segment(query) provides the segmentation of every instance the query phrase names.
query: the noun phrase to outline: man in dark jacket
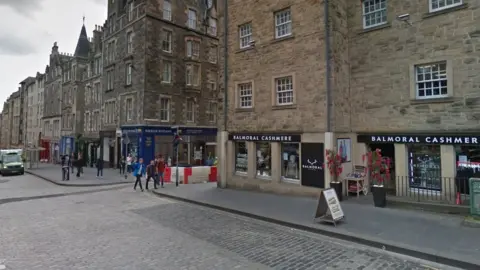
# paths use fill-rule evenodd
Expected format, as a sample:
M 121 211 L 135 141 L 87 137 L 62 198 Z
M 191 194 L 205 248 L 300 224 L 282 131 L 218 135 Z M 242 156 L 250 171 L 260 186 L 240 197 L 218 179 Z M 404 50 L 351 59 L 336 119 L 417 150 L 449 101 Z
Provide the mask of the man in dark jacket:
M 152 180 L 154 184 L 154 189 L 157 189 L 157 183 L 155 180 L 156 169 L 155 165 L 155 161 L 153 160 L 151 160 L 149 165 L 147 166 L 146 171 L 146 187 L 147 191 L 149 189 L 148 186 L 150 180 Z
M 103 172 L 104 162 L 102 158 L 98 158 L 96 163 L 97 171 L 97 178 L 99 177 L 103 178 Z

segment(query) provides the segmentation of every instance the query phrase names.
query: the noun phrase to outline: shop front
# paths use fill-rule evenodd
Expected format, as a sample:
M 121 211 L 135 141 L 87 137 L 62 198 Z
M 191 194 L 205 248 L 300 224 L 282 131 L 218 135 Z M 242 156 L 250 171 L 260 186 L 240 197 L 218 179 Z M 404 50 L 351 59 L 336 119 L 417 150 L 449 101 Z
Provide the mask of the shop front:
M 171 166 L 177 163 L 173 148 L 173 138 L 177 129 L 170 126 L 142 126 L 138 125 L 132 126 L 121 126 L 121 148 L 122 156 L 130 155 L 134 157 L 142 157 L 147 162 L 154 159 L 155 156 L 162 155 Z M 178 165 L 203 165 L 215 158 L 217 128 L 211 127 L 200 127 L 178 126 L 182 140 L 178 147 Z
M 73 154 L 76 150 L 75 149 L 75 138 L 72 136 L 62 136 L 60 140 L 60 146 L 59 144 L 60 150 L 60 155 L 69 155 Z
M 104 166 L 108 168 L 114 168 L 116 163 L 115 157 L 116 145 L 116 131 L 114 130 L 105 130 L 99 132 L 100 142 L 99 149 L 100 147 L 99 156 L 99 157 L 103 159 L 104 163 Z
M 397 195 L 405 191 L 416 192 L 446 194 L 452 194 L 458 192 L 468 194 L 468 179 L 471 177 L 480 177 L 480 134 L 423 134 L 360 134 L 357 138 L 358 143 L 364 143 L 369 148 L 373 149 L 377 148 L 384 149 L 393 149 L 393 153 L 387 151 L 388 155 L 393 155 L 394 168 L 394 172 L 396 176 L 396 180 L 395 186 Z M 404 178 L 406 181 L 399 181 Z
M 256 133 L 230 133 L 228 137 L 227 156 L 227 187 L 232 187 L 244 189 L 255 189 L 278 193 L 284 193 L 304 195 L 318 195 L 319 190 L 327 187 L 324 168 L 325 151 L 322 136 L 317 134 L 310 136 L 302 134 Z

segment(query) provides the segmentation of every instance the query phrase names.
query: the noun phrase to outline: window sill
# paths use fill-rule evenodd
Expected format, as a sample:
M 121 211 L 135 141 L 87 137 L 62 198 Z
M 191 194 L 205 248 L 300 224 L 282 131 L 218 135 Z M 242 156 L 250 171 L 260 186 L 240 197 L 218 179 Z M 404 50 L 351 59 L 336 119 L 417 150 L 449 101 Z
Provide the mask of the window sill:
M 388 21 L 387 23 L 380 25 L 372 27 L 361 29 L 358 34 L 364 34 L 383 29 L 390 28 L 391 26 L 391 25 Z
M 236 54 L 245 52 L 251 50 L 252 50 L 256 47 L 254 46 L 248 46 L 250 47 L 240 48 L 235 52 Z
M 128 88 L 132 87 L 132 84 L 126 84 L 125 83 L 124 88 Z
M 107 89 L 109 90 L 105 90 L 105 93 L 111 92 L 115 89 Z
M 455 98 L 451 97 L 444 97 L 446 98 L 441 98 L 423 99 L 414 99 L 410 100 L 410 104 L 414 105 L 421 104 L 441 103 L 451 103 L 455 101 Z
M 168 81 L 162 81 L 161 84 L 164 85 L 172 85 L 172 82 L 171 81 L 167 82 Z
M 281 179 L 283 183 L 294 184 L 300 184 L 300 179 L 285 178 L 283 175 Z
M 465 3 L 463 4 L 449 8 L 437 11 L 430 12 L 425 14 L 422 16 L 424 19 L 434 17 L 436 16 L 445 14 L 456 11 L 466 9 L 469 7 L 467 3 Z
M 271 181 L 272 179 L 272 177 L 270 176 L 261 176 L 257 174 L 255 177 L 257 179 L 267 181 Z
M 200 86 L 186 85 L 185 87 L 185 91 L 189 92 L 200 93 L 201 91 Z
M 253 112 L 254 110 L 253 106 L 252 108 L 236 108 L 235 111 L 236 113 L 249 112 Z
M 173 53 L 173 51 L 168 51 L 162 50 L 162 53 L 170 55 L 174 54 Z
M 272 106 L 272 110 L 283 110 L 296 109 L 296 104 L 292 104 L 290 105 L 276 105 Z
M 294 39 L 295 36 L 292 33 L 291 35 L 277 38 L 275 38 L 271 41 L 271 45 L 272 44 L 279 42 L 285 41 L 287 40 Z

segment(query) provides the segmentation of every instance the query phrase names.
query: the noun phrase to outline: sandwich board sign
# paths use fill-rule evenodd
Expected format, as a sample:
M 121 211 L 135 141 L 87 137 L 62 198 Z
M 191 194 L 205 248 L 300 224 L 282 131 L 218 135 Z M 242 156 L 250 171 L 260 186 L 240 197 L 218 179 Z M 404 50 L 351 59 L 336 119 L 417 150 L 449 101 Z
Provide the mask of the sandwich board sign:
M 332 187 L 328 189 L 322 190 L 317 206 L 315 217 L 315 221 L 319 221 L 333 223 L 336 227 L 336 223 L 340 221 L 345 219 L 345 216 L 336 193 Z

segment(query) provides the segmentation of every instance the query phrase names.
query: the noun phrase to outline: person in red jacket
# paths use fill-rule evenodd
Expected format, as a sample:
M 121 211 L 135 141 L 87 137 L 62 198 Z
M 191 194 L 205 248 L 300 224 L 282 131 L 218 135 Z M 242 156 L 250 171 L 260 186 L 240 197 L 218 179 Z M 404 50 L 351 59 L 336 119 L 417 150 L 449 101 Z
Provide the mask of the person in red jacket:
M 165 163 L 164 159 L 162 155 L 160 155 L 157 162 L 157 168 L 158 180 L 160 181 L 162 189 L 164 186 L 164 179 Z

